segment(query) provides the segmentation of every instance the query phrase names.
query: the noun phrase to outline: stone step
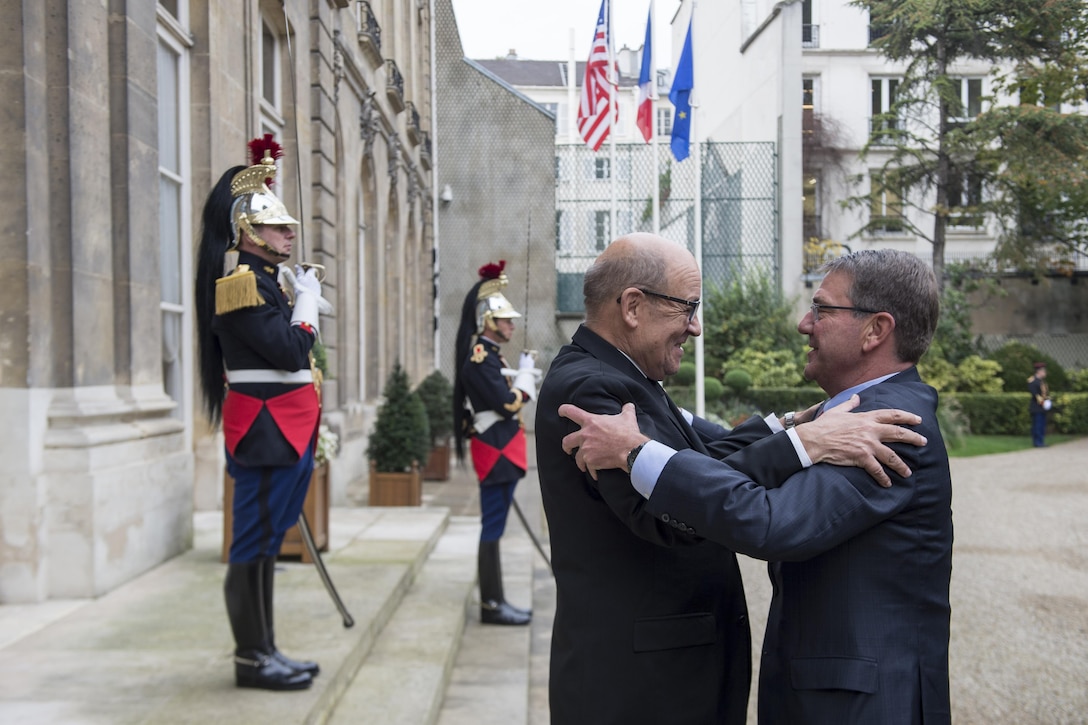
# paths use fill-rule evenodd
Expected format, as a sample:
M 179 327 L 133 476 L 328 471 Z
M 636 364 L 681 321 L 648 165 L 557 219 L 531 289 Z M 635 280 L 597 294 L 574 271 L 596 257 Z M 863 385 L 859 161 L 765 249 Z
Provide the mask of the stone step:
M 356 623 L 347 630 L 312 565 L 283 561 L 276 567 L 276 642 L 289 656 L 317 660 L 323 668 L 310 690 L 283 693 L 235 688 L 233 679 L 232 640 L 224 608 L 222 586 L 226 566 L 219 562 L 222 515 L 214 512 L 194 516 L 195 548 L 97 599 L 51 606 L 55 619 L 27 618 L 26 630 L 18 633 L 20 606 L 0 606 L 0 631 L 5 633 L 0 662 L 0 722 L 97 725 L 135 723 L 209 723 L 232 722 L 325 723 L 420 576 L 450 523 L 448 509 L 336 508 L 330 515 L 330 551 L 324 556 L 331 577 Z M 475 569 L 458 563 L 457 580 L 475 576 Z M 432 568 L 437 568 L 447 555 L 445 543 Z M 427 576 L 426 587 L 439 586 Z
M 381 632 L 351 684 L 337 703 L 328 721 L 332 725 L 356 725 L 360 723 L 434 723 L 439 712 L 465 627 L 467 606 L 475 600 L 476 555 L 479 536 L 478 517 L 454 517 L 387 625 Z

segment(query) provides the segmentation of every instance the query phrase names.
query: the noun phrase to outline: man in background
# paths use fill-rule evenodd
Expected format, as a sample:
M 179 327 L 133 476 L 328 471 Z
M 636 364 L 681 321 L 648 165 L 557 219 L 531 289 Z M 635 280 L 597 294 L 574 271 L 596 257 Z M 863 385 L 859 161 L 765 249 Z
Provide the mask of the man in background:
M 1047 371 L 1045 363 L 1037 361 L 1034 365 L 1034 373 L 1028 380 L 1028 391 L 1031 396 L 1029 404 L 1029 412 L 1031 416 L 1031 424 L 1032 440 L 1034 447 L 1045 447 L 1045 437 L 1047 422 L 1047 415 L 1052 406 L 1052 402 L 1049 396 L 1049 388 L 1046 381 Z

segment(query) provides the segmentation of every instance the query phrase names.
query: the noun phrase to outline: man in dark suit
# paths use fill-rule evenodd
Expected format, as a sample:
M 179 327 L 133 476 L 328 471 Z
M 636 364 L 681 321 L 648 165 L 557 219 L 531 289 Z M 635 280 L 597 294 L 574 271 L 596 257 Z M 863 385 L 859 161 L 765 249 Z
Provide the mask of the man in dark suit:
M 1048 412 L 1052 406 L 1049 394 L 1049 388 L 1046 380 L 1047 372 L 1045 363 L 1037 362 L 1033 365 L 1034 373 L 1027 381 L 1029 393 L 1031 397 L 1029 404 L 1029 411 L 1031 418 L 1031 427 L 1033 447 L 1045 447 L 1045 436 Z
M 750 682 L 750 636 L 741 578 L 734 553 L 696 536 L 686 527 L 659 520 L 645 512 L 645 502 L 620 471 L 602 471 L 598 481 L 562 452 L 562 438 L 577 427 L 557 414 L 561 404 L 570 402 L 599 413 L 615 413 L 626 403 L 635 403 L 643 430 L 674 447 L 728 458 L 731 480 L 753 486 L 752 480 L 783 480 L 806 464 L 835 454 L 842 463 L 858 463 L 884 474 L 874 455 L 884 458 L 892 452 L 878 441 L 914 435 L 889 423 L 917 421 L 915 416 L 887 410 L 862 417 L 833 414 L 816 423 L 785 431 L 777 418 L 755 419 L 731 432 L 678 410 L 657 382 L 677 372 L 685 339 L 702 331 L 696 313 L 702 280 L 694 258 L 682 246 L 653 235 L 637 234 L 616 240 L 585 275 L 586 321 L 552 363 L 539 394 L 536 423 L 537 454 L 544 507 L 548 519 L 557 592 L 549 685 L 552 722 L 568 725 L 583 723 L 744 723 Z
M 858 252 L 832 261 L 825 268 L 826 275 L 798 329 L 809 338 L 811 349 L 804 373 L 831 395 L 825 409 L 857 394 L 861 411 L 895 406 L 919 414 L 927 446 L 892 446 L 914 473 L 907 479 L 894 472 L 891 487 L 878 486 L 860 470 L 817 463 L 773 489 L 741 483 L 727 465 L 690 450 L 674 450 L 639 433 L 633 409 L 619 416 L 593 417 L 569 407 L 561 411 L 584 426 L 564 443 L 589 470 L 616 467 L 631 471 L 630 484 L 646 497 L 646 508 L 661 520 L 697 533 L 742 553 L 769 560 L 773 591 L 761 661 L 758 720 L 764 724 L 847 723 L 946 723 L 950 721 L 948 674 L 949 604 L 952 541 L 951 486 L 948 459 L 936 419 L 937 393 L 921 382 L 915 364 L 928 348 L 939 316 L 939 297 L 933 272 L 913 254 L 884 250 Z M 642 446 L 630 465 L 629 450 Z

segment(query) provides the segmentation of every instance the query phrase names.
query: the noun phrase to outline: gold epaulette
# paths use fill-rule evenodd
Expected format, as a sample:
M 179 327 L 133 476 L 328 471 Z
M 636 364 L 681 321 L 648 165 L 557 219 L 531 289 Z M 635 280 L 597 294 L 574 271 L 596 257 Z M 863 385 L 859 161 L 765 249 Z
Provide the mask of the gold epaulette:
M 255 273 L 245 264 L 241 264 L 231 274 L 216 280 L 216 314 L 221 315 L 241 309 L 263 305 L 264 300 L 259 293 Z

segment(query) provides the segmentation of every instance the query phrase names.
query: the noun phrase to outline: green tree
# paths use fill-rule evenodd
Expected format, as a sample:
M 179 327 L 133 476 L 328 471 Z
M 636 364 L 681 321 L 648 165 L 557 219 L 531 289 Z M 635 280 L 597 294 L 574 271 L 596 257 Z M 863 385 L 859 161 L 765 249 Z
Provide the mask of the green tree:
M 772 277 L 757 270 L 720 287 L 714 285 L 705 296 L 704 339 L 705 371 L 720 371 L 723 363 L 729 360 L 742 350 L 765 352 L 783 350 L 802 355 L 806 339 L 797 332 L 797 315 L 793 306 L 783 298 Z
M 1055 359 L 1030 345 L 1016 341 L 1007 343 L 991 354 L 989 358 L 999 363 L 1002 369 L 1001 376 L 1004 382 L 1004 392 L 1025 392 L 1028 378 L 1032 376 L 1034 371 L 1033 366 L 1034 362 L 1044 362 L 1047 367 L 1047 381 L 1052 391 L 1064 391 L 1069 389 L 1065 371 Z
M 988 181 L 992 192 L 984 207 L 999 220 L 1002 228 L 995 256 L 1000 266 L 1041 272 L 1054 271 L 1068 274 L 1073 271 L 1075 254 L 1088 254 L 1088 142 L 1088 117 L 1078 114 L 1063 114 L 1053 108 L 1025 105 L 992 109 L 978 119 L 976 132 L 979 140 L 991 146 L 990 154 L 1000 157 L 1001 165 Z
M 377 412 L 374 428 L 368 440 L 367 455 L 379 472 L 402 472 L 410 470 L 413 463 L 426 463 L 431 446 L 431 442 L 426 410 L 418 395 L 410 390 L 408 377 L 398 361 L 394 366 L 383 390 L 383 401 Z
M 453 420 L 452 407 L 453 389 L 448 379 L 440 370 L 435 370 L 422 381 L 416 388 L 416 392 L 423 404 L 427 417 L 430 435 L 434 445 L 441 445 L 447 443 L 453 432 Z
M 972 59 L 1009 65 L 1019 86 L 1048 90 L 1040 96 L 1050 104 L 1058 93 L 1048 89 L 1083 85 L 1083 49 L 1087 41 L 1083 0 L 855 0 L 853 4 L 869 12 L 872 27 L 880 36 L 872 43 L 888 61 L 906 64 L 885 113 L 874 116 L 870 139 L 861 153 L 864 159 L 877 147 L 888 152 L 881 167 L 873 173 L 869 192 L 846 200 L 849 206 L 870 208 L 875 212 L 861 232 L 887 227 L 891 215 L 899 227 L 931 242 L 934 272 L 943 288 L 946 229 L 952 216 L 981 223 L 983 212 L 1000 210 L 982 201 L 982 189 L 990 189 L 1007 167 L 997 139 L 1003 139 L 999 111 L 981 120 L 983 99 L 958 74 L 957 63 Z M 1021 202 L 1014 193 L 1032 187 L 1026 183 L 1005 183 L 1004 211 L 1021 209 Z M 901 212 L 910 207 L 932 217 L 932 229 L 922 230 Z M 1024 151 L 1033 145 L 1027 132 L 1018 136 Z M 992 128 L 984 134 L 977 132 L 983 124 Z

